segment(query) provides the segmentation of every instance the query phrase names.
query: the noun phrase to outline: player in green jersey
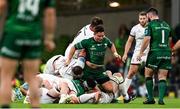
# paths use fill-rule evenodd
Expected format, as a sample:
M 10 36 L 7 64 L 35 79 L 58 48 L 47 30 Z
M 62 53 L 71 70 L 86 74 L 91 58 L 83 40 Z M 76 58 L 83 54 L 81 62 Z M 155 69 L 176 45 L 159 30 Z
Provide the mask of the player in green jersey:
M 148 93 L 148 97 L 146 101 L 143 102 L 143 104 L 154 104 L 155 102 L 153 94 L 153 82 L 152 77 L 155 71 L 157 70 L 158 74 L 158 78 L 159 82 L 158 81 L 159 99 L 158 104 L 163 105 L 164 105 L 164 101 L 163 100 L 167 86 L 166 82 L 168 71 L 169 70 L 171 69 L 171 53 L 169 43 L 170 42 L 171 30 L 170 26 L 164 21 L 159 19 L 158 15 L 158 11 L 154 8 L 150 8 L 147 12 L 147 15 L 151 22 L 150 21 L 145 31 L 145 35 L 143 43 L 141 47 L 140 53 L 138 57 L 139 61 L 140 59 L 140 58 L 143 54 L 143 52 L 148 45 L 150 45 L 150 49 L 147 60 L 146 65 L 145 71 L 146 85 Z
M 88 78 L 93 78 L 98 84 L 102 85 L 103 88 L 107 91 L 112 92 L 113 88 L 108 76 L 103 73 L 105 72 L 104 65 L 104 59 L 107 48 L 110 48 L 115 57 L 120 58 L 121 58 L 116 51 L 116 49 L 114 45 L 108 38 L 103 35 L 105 35 L 104 30 L 104 28 L 100 25 L 98 26 L 96 26 L 95 29 L 94 35 L 92 38 L 86 39 L 74 45 L 71 49 L 68 57 L 66 61 L 67 66 L 68 65 L 75 51 L 75 50 L 80 49 L 85 49 L 86 53 L 86 64 L 84 70 L 84 74 L 83 78 L 86 80 Z
M 55 0 L 1 0 L 0 5 L 0 17 L 7 13 L 6 19 L 4 27 L 3 38 L 2 46 L 0 51 L 1 57 L 1 64 L 0 93 L 0 102 L 3 108 L 8 108 L 11 101 L 11 91 L 12 89 L 11 84 L 11 80 L 14 75 L 19 59 L 22 63 L 24 68 L 24 75 L 25 81 L 27 81 L 29 85 L 31 104 L 32 107 L 39 107 L 38 89 L 38 85 L 35 76 L 38 71 L 42 49 L 42 45 L 44 44 L 46 48 L 50 51 L 54 49 L 55 45 L 53 40 L 55 28 L 56 21 L 55 8 L 54 9 L 55 4 Z M 42 35 L 45 36 L 43 41 Z

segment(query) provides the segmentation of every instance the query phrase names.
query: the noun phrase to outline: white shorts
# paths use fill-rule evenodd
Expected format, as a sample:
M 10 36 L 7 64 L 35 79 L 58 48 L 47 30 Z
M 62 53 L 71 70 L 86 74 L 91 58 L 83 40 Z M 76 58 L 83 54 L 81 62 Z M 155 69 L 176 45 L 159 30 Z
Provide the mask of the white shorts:
M 41 88 L 40 87 L 41 91 L 40 103 L 43 104 L 53 103 L 55 100 L 54 98 L 48 96 L 47 94 L 49 90 L 45 88 Z
M 146 62 L 148 53 L 146 52 L 145 54 L 145 51 L 143 56 L 142 56 L 140 61 L 138 60 L 137 59 L 138 54 L 139 56 L 139 51 L 134 51 L 134 53 L 131 60 L 131 64 L 141 64 L 142 62 Z
M 111 102 L 113 99 L 114 98 L 112 93 L 108 93 L 110 94 L 102 92 L 101 93 L 101 98 L 100 98 L 98 103 L 103 104 L 111 103 Z
M 54 75 L 55 74 L 55 70 L 53 66 L 53 62 L 56 61 L 54 60 L 61 56 L 63 55 L 56 55 L 54 56 L 47 61 L 45 69 L 44 68 L 44 73 L 47 74 L 53 74 Z

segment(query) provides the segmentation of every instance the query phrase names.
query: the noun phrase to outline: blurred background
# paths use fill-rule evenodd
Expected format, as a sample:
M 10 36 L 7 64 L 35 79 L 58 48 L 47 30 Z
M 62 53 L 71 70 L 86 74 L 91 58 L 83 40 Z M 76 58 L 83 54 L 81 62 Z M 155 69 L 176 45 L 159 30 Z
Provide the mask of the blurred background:
M 45 63 L 48 59 L 54 55 L 60 54 L 64 54 L 64 52 L 69 43 L 71 42 L 81 28 L 86 25 L 90 23 L 90 19 L 94 16 L 98 16 L 102 18 L 104 22 L 104 25 L 107 38 L 108 37 L 114 42 L 119 54 L 122 56 L 124 51 L 125 44 L 128 38 L 129 32 L 133 26 L 138 23 L 138 12 L 147 10 L 150 7 L 154 7 L 158 9 L 160 18 L 164 20 L 169 23 L 172 27 L 174 31 L 173 39 L 173 43 L 177 42 L 177 37 L 180 37 L 180 0 L 57 0 L 57 6 L 56 4 L 57 14 L 57 26 L 56 35 L 55 39 L 57 46 L 56 50 L 51 53 L 47 53 L 45 50 L 42 59 L 42 63 Z M 180 97 L 180 64 L 178 55 L 172 58 L 173 69 L 169 73 L 169 80 L 168 78 L 169 87 L 167 93 L 167 97 Z M 107 56 L 106 61 L 106 68 L 114 73 L 115 72 L 120 72 L 124 75 L 127 74 L 130 63 L 131 58 L 133 51 L 133 47 L 132 50 L 129 54 L 129 58 L 125 64 L 118 60 L 114 59 L 110 56 Z M 145 97 L 147 92 L 144 83 L 144 72 L 143 67 L 139 69 L 139 74 L 134 78 L 133 83 L 129 90 L 129 93 L 135 93 L 139 96 Z M 2 33 L 3 23 L 0 23 L 0 33 Z M 18 78 L 21 79 L 23 75 L 17 75 Z M 155 92 L 157 92 L 157 86 L 155 86 Z M 21 72 L 21 68 L 20 66 L 18 72 Z M 40 69 L 44 67 L 42 65 Z

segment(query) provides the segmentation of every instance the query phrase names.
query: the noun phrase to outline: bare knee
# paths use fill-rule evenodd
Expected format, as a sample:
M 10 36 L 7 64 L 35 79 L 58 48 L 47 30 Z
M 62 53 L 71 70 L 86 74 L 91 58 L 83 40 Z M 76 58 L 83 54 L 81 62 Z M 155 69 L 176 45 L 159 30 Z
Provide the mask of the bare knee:
M 104 83 L 103 82 L 102 86 L 105 91 L 109 92 L 113 92 L 113 84 L 109 81 L 108 81 Z

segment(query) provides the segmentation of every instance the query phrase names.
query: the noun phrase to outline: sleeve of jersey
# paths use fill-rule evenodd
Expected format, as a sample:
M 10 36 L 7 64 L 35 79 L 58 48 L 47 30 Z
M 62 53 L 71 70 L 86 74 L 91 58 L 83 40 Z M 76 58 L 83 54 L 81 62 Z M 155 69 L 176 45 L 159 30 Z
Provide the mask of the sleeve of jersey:
M 130 36 L 135 37 L 135 28 L 133 27 L 130 32 Z
M 86 39 L 84 40 L 83 40 L 80 42 L 74 45 L 75 49 L 84 49 L 86 47 L 87 43 L 87 39 Z
M 148 23 L 148 25 L 145 29 L 144 36 L 145 34 L 145 38 L 147 36 L 151 36 L 151 27 Z
M 110 49 L 113 43 L 110 41 L 111 40 L 106 37 L 107 43 L 109 45 L 107 45 Z
M 56 0 L 46 0 L 45 5 L 47 7 L 55 7 L 56 5 Z

